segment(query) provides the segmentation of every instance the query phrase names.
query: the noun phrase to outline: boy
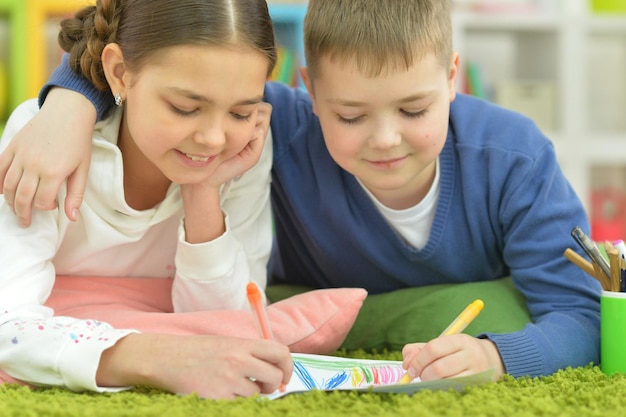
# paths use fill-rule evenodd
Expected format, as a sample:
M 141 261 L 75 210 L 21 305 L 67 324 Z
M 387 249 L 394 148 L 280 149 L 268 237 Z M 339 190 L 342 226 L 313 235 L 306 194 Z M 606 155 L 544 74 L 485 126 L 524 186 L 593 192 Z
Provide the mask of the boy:
M 270 82 L 266 87 L 266 100 L 274 106 L 271 127 L 274 144 L 272 202 L 276 224 L 276 238 L 268 274 L 275 281 L 322 287 L 359 286 L 373 294 L 433 284 L 489 281 L 510 275 L 525 299 L 533 321 L 519 332 L 500 334 L 486 333 L 475 338 L 464 334 L 440 337 L 425 344 L 408 344 L 403 352 L 409 375 L 429 379 L 463 375 L 496 368 L 495 379 L 505 372 L 515 376 L 549 374 L 568 366 L 581 366 L 599 360 L 599 284 L 565 259 L 562 253 L 572 243 L 568 232 L 576 225 L 589 229 L 584 209 L 559 168 L 552 145 L 530 120 L 486 102 L 455 93 L 454 87 L 459 68 L 459 56 L 452 50 L 449 2 L 438 0 L 310 0 L 305 23 L 305 47 L 308 67 L 301 71 L 309 94 Z M 14 198 L 16 179 L 6 182 L 17 207 L 22 194 L 28 204 L 39 180 L 35 175 Z M 56 155 L 71 150 L 77 140 L 69 139 L 56 149 Z M 52 82 L 76 89 L 77 76 L 68 81 L 58 76 Z M 6 171 L 11 155 L 5 155 L 0 172 Z M 44 202 L 53 200 L 37 193 Z M 51 183 L 61 182 L 59 175 Z

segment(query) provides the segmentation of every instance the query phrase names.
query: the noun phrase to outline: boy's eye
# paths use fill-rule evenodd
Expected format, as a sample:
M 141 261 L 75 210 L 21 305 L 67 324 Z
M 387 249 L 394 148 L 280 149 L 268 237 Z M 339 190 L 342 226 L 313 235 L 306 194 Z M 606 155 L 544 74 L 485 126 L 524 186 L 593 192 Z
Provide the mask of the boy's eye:
M 364 116 L 360 116 L 349 118 L 344 117 L 340 115 L 337 115 L 338 120 L 343 123 L 348 124 L 355 124 L 362 120 Z
M 424 116 L 428 111 L 428 109 L 425 109 L 420 111 L 414 112 L 404 110 L 400 110 L 402 114 L 409 118 L 418 118 Z

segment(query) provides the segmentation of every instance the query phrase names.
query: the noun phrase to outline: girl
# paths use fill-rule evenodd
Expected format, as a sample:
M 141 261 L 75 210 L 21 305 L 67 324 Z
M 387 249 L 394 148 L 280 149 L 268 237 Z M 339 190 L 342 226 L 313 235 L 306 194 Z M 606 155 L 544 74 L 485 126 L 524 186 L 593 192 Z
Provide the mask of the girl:
M 264 83 L 276 60 L 272 23 L 264 0 L 101 0 L 62 23 L 58 43 L 70 54 L 71 68 L 87 77 L 96 88 L 111 92 L 117 106 L 97 127 L 93 136 L 93 154 L 84 201 L 75 222 L 69 222 L 60 210 L 34 214 L 32 228 L 22 229 L 3 198 L 0 204 L 0 368 L 13 377 L 34 384 L 64 386 L 70 389 L 102 391 L 141 383 L 178 393 L 193 392 L 213 398 L 271 392 L 290 378 L 291 363 L 287 347 L 272 342 L 208 336 L 176 336 L 138 333 L 128 329 L 115 329 L 105 323 L 56 316 L 44 304 L 58 275 L 84 275 L 173 278 L 172 303 L 176 312 L 216 309 L 242 309 L 246 304 L 245 287 L 250 277 L 265 286 L 265 267 L 271 244 L 269 193 L 271 142 L 264 140 L 268 129 L 270 108 L 262 103 Z M 31 100 L 18 107 L 8 121 L 1 144 L 5 147 L 15 133 L 37 112 L 37 103 Z M 70 343 L 70 335 L 81 334 L 80 343 Z

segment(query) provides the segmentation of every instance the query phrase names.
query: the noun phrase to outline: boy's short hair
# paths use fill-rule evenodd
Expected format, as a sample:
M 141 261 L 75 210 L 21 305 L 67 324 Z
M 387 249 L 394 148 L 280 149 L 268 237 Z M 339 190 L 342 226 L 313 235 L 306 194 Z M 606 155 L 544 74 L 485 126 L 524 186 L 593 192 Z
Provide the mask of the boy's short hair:
M 368 76 L 376 76 L 388 71 L 408 68 L 427 54 L 434 53 L 445 68 L 450 65 L 452 53 L 452 32 L 449 0 L 309 0 L 304 26 L 305 54 L 310 78 L 314 79 L 319 75 L 319 60 L 325 56 L 341 64 L 354 60 L 362 73 Z

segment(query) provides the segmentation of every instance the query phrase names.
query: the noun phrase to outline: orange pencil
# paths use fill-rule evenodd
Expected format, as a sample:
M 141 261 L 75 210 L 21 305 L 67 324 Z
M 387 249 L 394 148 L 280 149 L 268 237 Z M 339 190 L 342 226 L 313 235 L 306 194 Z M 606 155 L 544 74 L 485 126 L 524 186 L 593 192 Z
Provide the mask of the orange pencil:
M 249 282 L 246 287 L 248 300 L 257 322 L 258 327 L 262 338 L 269 340 L 273 340 L 273 336 L 260 290 L 258 286 L 255 282 Z M 281 383 L 279 388 L 280 392 L 284 392 L 286 388 L 284 383 Z
M 247 285 L 247 297 L 252 310 L 256 319 L 259 330 L 262 338 L 272 340 L 273 336 L 265 308 L 260 290 L 255 282 L 249 282 Z

